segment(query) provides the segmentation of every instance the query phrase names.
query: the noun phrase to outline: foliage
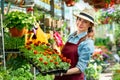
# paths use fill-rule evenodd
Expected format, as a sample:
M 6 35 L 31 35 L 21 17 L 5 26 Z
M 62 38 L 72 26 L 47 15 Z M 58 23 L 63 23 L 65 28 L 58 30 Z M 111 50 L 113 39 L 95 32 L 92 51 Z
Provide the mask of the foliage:
M 64 35 L 63 34 L 62 39 L 65 43 L 66 42 L 70 32 L 69 33 L 69 29 L 67 27 L 67 22 L 64 22 L 63 27 L 62 25 L 61 31 L 62 31 Z
M 114 73 L 114 71 L 119 70 L 120 70 L 120 64 L 118 63 L 117 62 L 114 66 L 113 65 L 111 69 Z
M 17 55 L 15 58 L 15 55 L 11 55 L 13 56 L 7 61 L 7 70 L 3 69 L 3 67 L 0 67 L 0 80 L 33 80 L 33 75 L 30 70 L 31 70 L 31 65 L 27 63 L 29 62 L 27 61 L 20 55 Z M 36 80 L 55 80 L 53 78 L 55 77 L 53 75 L 49 75 L 43 76 L 41 74 L 37 74 L 36 72 Z M 6 56 L 9 57 L 9 55 Z
M 81 0 L 74 0 L 75 2 L 79 2 Z
M 85 71 L 86 76 L 87 80 L 98 80 L 99 78 L 99 71 L 102 67 L 101 66 L 97 66 L 96 64 L 96 68 L 94 64 L 89 63 L 89 64 L 86 70 Z
M 33 76 L 31 72 L 30 71 L 30 66 L 26 60 L 24 60 L 19 56 L 15 57 L 14 59 L 14 57 L 10 58 L 8 62 L 7 63 L 7 70 L 2 69 L 2 66 L 0 70 L 0 75 L 2 79 L 0 79 L 1 80 L 29 80 L 33 79 Z
M 29 14 L 19 11 L 11 11 L 13 12 L 9 12 L 9 13 L 5 15 L 4 22 L 5 27 L 10 28 L 16 27 L 16 28 L 20 30 L 24 28 L 24 27 L 28 29 L 31 29 L 32 28 L 35 21 L 35 17 Z
M 113 80 L 120 80 L 120 73 L 114 73 L 112 79 Z
M 119 78 L 120 72 L 120 64 L 118 63 L 116 63 L 111 69 L 113 72 L 112 80 L 120 80 L 120 76 Z
M 54 76 L 53 75 L 49 75 L 43 76 L 40 74 L 38 74 L 36 78 L 36 80 L 54 80 Z
M 39 21 L 44 18 L 44 14 L 41 10 L 40 12 L 35 6 L 34 10 L 34 14 L 32 14 L 36 17 L 36 21 Z
M 110 51 L 113 45 L 113 42 L 111 42 L 109 37 L 105 38 L 96 38 L 95 41 L 95 45 L 98 46 L 106 46 Z
M 117 48 L 117 52 L 120 51 L 120 35 L 119 37 L 120 33 L 120 30 L 119 32 L 120 28 L 120 25 L 116 25 L 115 32 L 115 43 Z
M 9 33 L 7 32 L 5 32 L 4 35 L 4 41 L 5 49 L 19 49 L 20 46 L 24 45 L 25 41 L 24 42 L 24 37 L 20 38 L 19 37 L 17 38 L 11 37 Z

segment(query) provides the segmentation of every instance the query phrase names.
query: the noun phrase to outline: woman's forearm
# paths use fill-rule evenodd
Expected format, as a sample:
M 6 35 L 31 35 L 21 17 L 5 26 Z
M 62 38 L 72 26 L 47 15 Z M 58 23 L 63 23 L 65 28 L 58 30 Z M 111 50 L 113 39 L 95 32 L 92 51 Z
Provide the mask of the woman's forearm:
M 66 75 L 77 74 L 81 72 L 79 69 L 80 68 L 75 67 L 70 69 L 63 75 Z

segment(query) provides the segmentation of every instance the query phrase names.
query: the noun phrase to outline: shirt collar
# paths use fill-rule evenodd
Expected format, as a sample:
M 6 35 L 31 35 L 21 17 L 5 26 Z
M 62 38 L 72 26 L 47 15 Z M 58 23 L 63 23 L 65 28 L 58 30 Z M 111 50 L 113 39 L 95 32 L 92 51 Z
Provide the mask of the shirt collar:
M 83 32 L 77 35 L 75 35 L 76 33 L 75 31 L 72 35 L 72 36 L 76 37 L 75 36 L 79 38 L 80 39 L 86 35 L 87 35 L 87 32 Z

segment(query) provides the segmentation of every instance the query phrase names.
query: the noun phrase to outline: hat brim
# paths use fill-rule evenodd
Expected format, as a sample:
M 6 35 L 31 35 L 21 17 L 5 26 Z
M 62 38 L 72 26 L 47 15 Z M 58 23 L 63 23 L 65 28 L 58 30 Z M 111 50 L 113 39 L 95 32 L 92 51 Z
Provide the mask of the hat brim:
M 72 14 L 76 17 L 79 17 L 89 21 L 94 24 L 95 24 L 94 21 L 85 16 L 77 14 Z

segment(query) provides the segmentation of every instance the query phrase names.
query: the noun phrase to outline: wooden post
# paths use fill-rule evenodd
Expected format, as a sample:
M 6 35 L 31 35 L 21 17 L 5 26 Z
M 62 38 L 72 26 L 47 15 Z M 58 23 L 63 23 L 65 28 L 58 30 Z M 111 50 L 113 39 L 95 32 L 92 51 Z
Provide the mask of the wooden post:
M 65 15 L 64 4 L 64 0 L 62 0 L 61 4 L 62 16 L 63 21 L 65 19 Z
M 52 18 L 53 16 L 54 18 L 54 0 L 50 0 L 50 4 L 51 8 L 50 10 Z

